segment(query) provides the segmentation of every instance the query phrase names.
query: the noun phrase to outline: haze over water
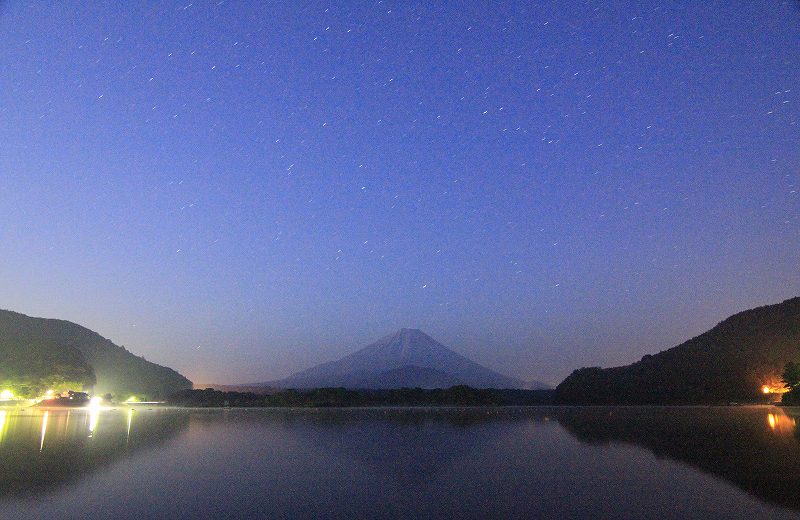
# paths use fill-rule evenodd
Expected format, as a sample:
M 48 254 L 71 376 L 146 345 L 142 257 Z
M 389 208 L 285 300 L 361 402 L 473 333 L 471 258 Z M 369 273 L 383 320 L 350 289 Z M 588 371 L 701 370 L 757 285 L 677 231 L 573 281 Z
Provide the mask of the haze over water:
M 402 409 L 253 409 L 221 410 L 176 409 L 50 410 L 0 410 L 0 518 L 131 518 L 489 518 L 800 518 L 800 501 L 791 490 L 798 487 L 800 462 L 795 410 L 769 407 L 699 408 L 540 408 Z

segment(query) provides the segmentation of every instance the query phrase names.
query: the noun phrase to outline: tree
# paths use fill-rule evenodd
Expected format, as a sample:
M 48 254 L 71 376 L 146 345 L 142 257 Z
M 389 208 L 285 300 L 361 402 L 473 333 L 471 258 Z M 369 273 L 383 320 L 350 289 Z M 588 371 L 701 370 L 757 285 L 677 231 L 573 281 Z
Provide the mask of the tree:
M 785 388 L 792 390 L 796 389 L 800 383 L 800 363 L 790 362 L 785 365 L 784 371 L 782 375 L 782 380 L 785 384 Z

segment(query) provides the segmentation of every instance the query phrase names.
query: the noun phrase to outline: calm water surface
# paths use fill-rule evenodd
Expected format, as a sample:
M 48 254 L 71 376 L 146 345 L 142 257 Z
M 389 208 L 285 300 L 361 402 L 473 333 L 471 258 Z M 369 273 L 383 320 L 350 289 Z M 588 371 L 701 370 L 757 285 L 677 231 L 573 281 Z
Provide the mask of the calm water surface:
M 800 518 L 800 435 L 796 425 L 800 410 L 765 407 L 699 408 L 541 408 L 497 409 L 395 409 L 305 410 L 284 409 L 194 410 L 187 409 L 33 410 L 0 409 L 0 518 L 20 519 L 275 518 L 632 518 Z

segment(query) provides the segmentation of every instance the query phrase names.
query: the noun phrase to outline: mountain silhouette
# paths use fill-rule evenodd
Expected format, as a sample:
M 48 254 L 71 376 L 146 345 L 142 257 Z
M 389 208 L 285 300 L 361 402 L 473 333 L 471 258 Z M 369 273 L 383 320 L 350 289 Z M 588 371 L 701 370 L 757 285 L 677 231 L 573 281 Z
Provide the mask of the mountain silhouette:
M 783 386 L 781 375 L 786 363 L 800 361 L 800 296 L 776 304 L 764 306 L 738 313 L 726 319 L 708 331 L 675 347 L 653 355 L 646 355 L 639 361 L 630 365 L 603 369 L 598 367 L 577 369 L 555 388 L 558 402 L 572 404 L 686 404 L 773 401 L 780 398 L 778 392 Z M 768 393 L 762 393 L 766 386 Z
M 324 363 L 294 374 L 282 380 L 270 382 L 263 385 L 284 388 L 308 388 L 331 387 L 362 388 L 399 388 L 403 387 L 444 388 L 459 385 L 467 385 L 479 388 L 522 388 L 526 386 L 523 381 L 503 375 L 485 367 L 449 349 L 420 330 L 404 328 L 338 360 Z

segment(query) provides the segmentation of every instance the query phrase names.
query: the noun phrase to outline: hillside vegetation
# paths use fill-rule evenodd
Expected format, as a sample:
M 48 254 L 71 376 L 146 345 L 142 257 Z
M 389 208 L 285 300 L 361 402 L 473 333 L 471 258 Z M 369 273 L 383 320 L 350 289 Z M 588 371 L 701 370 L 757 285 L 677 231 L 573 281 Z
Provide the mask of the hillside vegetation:
M 80 351 L 71 347 L 61 347 L 54 342 L 45 340 L 32 341 L 1 334 L 0 339 L 0 388 L 12 391 L 16 396 L 40 396 L 49 389 L 72 389 L 79 390 L 93 386 L 96 382 L 95 373 Z
M 191 382 L 172 369 L 155 364 L 131 353 L 89 329 L 68 321 L 32 317 L 9 311 L 0 311 L 0 382 L 20 395 L 39 395 L 45 389 L 90 389 L 97 394 L 111 393 L 115 398 L 124 398 L 133 394 L 152 398 L 161 398 L 183 389 L 191 388 Z

